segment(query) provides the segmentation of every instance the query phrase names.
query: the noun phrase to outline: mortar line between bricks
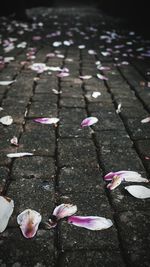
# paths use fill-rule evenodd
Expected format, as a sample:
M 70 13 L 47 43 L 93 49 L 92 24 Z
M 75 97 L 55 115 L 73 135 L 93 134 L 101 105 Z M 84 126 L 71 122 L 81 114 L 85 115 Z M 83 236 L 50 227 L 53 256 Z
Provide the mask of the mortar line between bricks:
M 124 250 L 122 244 L 120 236 L 119 229 L 114 216 L 115 212 L 115 211 L 110 199 L 109 194 L 106 188 L 105 189 L 104 187 L 105 191 L 111 210 L 112 216 L 114 220 L 115 226 L 117 233 L 119 246 L 121 255 L 124 262 L 127 267 L 129 267 L 127 260 L 125 256 Z M 99 168 L 102 172 L 103 176 L 105 175 L 106 171 L 105 172 L 105 167 L 101 159 L 100 152 L 100 148 L 97 141 L 94 130 L 92 134 L 92 140 L 95 148 L 97 159 L 97 163 L 98 161 Z M 90 113 L 88 109 L 88 102 L 85 96 L 86 90 L 85 92 L 84 83 L 83 81 L 82 87 L 84 100 L 85 102 L 85 109 L 88 116 L 90 116 Z M 82 75 L 82 53 L 80 50 L 80 75 Z
M 58 149 L 59 137 L 59 121 L 55 130 L 55 157 L 54 155 L 55 163 L 55 177 L 54 186 L 55 194 L 56 198 L 55 205 L 60 205 L 60 199 L 59 182 L 59 178 L 61 166 L 60 168 L 59 163 L 59 153 Z M 56 263 L 55 266 L 59 266 L 59 261 L 61 253 L 61 226 L 59 225 L 57 225 L 54 232 L 54 247 L 56 248 L 55 259 Z M 57 116 L 59 119 L 60 111 L 60 105 L 61 95 L 59 94 L 57 94 Z M 63 59 L 62 62 L 61 68 L 63 68 L 65 65 L 65 60 L 67 56 L 68 52 L 68 49 L 66 48 L 65 54 Z M 61 78 L 58 77 L 58 92 L 61 92 Z

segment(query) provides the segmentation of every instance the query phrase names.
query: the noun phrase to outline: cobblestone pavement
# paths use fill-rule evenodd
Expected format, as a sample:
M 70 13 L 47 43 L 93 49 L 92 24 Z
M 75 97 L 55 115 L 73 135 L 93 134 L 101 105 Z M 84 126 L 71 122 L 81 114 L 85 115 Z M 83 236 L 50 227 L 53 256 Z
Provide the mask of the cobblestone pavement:
M 142 119 L 149 117 L 150 107 L 150 86 L 149 82 L 150 72 L 149 57 L 150 42 L 131 29 L 124 29 L 120 22 L 103 15 L 95 8 L 43 9 L 38 8 L 30 11 L 30 15 L 34 16 L 35 20 L 33 24 L 20 23 L 1 17 L 0 81 L 16 80 L 9 86 L 0 85 L 0 117 L 11 115 L 13 119 L 13 124 L 9 126 L 0 125 L 0 186 L 1 194 L 12 198 L 15 204 L 15 208 L 5 231 L 0 234 L 0 266 L 27 267 L 59 266 L 64 267 L 97 267 L 124 266 L 146 267 L 150 266 L 150 255 L 149 251 L 150 237 L 149 231 L 150 223 L 150 199 L 136 199 L 123 188 L 131 183 L 124 183 L 112 191 L 106 188 L 107 184 L 103 178 L 105 174 L 112 171 L 127 170 L 137 171 L 144 177 L 149 178 L 150 164 L 150 132 L 149 123 L 141 123 Z M 72 203 L 78 206 L 77 215 L 95 215 L 110 218 L 113 222 L 113 226 L 106 230 L 100 231 L 92 231 L 67 224 L 67 220 L 62 220 L 57 227 L 50 230 L 41 225 L 35 237 L 31 239 L 24 239 L 15 219 L 19 213 L 28 208 L 34 209 L 41 213 L 43 222 L 47 221 L 55 206 L 62 203 Z M 58 72 L 50 70 L 38 73 L 28 68 L 33 63 L 44 63 L 50 67 L 69 68 L 69 76 L 61 78 L 57 77 Z M 32 120 L 39 117 L 56 117 L 60 119 L 57 125 L 49 125 L 36 123 Z M 90 116 L 98 117 L 98 122 L 90 127 L 81 128 L 81 123 L 83 119 Z M 31 152 L 34 156 L 10 159 L 5 155 L 17 152 Z M 10 141 L 13 136 L 18 137 L 19 147 L 11 146 Z M 98 73 L 106 76 L 109 80 L 102 80 L 97 77 Z M 4 63 L 4 57 L 15 57 L 8 63 Z M 91 97 L 94 91 L 101 93 L 97 98 Z M 102 66 L 111 68 L 98 70 L 96 63 Z M 91 79 L 81 79 L 80 76 L 91 75 Z M 21 42 L 26 42 L 25 48 L 20 47 Z M 121 112 L 115 112 L 121 103 Z M 11 46 L 12 50 L 5 52 Z M 31 60 L 31 54 L 36 57 Z

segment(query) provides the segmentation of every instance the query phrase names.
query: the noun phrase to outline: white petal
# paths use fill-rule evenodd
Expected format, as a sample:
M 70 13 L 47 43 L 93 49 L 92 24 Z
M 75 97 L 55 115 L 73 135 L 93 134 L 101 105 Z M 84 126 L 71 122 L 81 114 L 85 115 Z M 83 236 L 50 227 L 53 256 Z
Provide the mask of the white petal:
M 15 135 L 10 141 L 11 144 L 15 146 L 18 146 L 18 139 Z
M 31 156 L 34 154 L 32 153 L 25 152 L 21 152 L 19 153 L 11 153 L 7 154 L 7 157 L 12 158 L 17 158 L 27 156 Z
M 96 91 L 92 93 L 92 97 L 95 98 L 96 98 L 101 95 L 101 93 Z
M 38 227 L 40 223 L 42 218 L 41 215 L 37 211 L 29 209 L 27 209 L 25 210 L 17 216 L 17 222 L 20 226 L 23 236 L 27 238 L 31 238 L 34 237 L 38 229 Z
M 121 177 L 123 181 L 130 182 L 149 182 L 149 180 L 145 178 L 142 177 L 141 174 L 137 173 L 139 172 L 129 171 L 124 171 L 124 173 L 120 174 Z
M 141 120 L 141 123 L 146 123 L 150 122 L 150 117 L 148 117 L 146 118 Z
M 0 196 L 0 233 L 1 233 L 6 229 L 9 219 L 13 212 L 14 208 L 14 201 L 11 199 L 6 197 Z
M 129 186 L 126 186 L 125 189 L 132 195 L 137 198 L 143 199 L 150 198 L 150 189 L 146 187 L 139 185 L 133 185 Z
M 6 86 L 11 84 L 16 81 L 14 80 L 10 81 L 0 81 L 0 85 L 5 85 L 3 86 L 7 85 Z
M 58 206 L 54 209 L 53 214 L 54 215 L 58 218 L 56 219 L 61 219 L 65 217 L 68 217 L 72 215 L 77 211 L 77 207 L 76 205 L 68 204 L 62 204 Z
M 0 123 L 4 124 L 2 125 L 7 125 L 8 126 L 12 124 L 13 122 L 13 118 L 10 116 L 5 116 L 1 118 L 0 119 Z

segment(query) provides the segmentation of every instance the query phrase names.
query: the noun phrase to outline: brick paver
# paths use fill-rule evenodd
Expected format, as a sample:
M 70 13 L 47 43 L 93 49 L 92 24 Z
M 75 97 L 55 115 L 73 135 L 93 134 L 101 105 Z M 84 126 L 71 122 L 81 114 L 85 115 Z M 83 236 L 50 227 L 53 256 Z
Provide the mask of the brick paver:
M 122 26 L 120 21 L 108 17 L 95 8 L 64 8 L 45 9 L 40 8 L 31 10 L 30 14 L 37 18 L 32 25 L 17 22 L 1 17 L 1 38 L 0 54 L 2 63 L 4 57 L 14 57 L 14 60 L 6 64 L 4 69 L 1 62 L 0 81 L 9 80 L 16 80 L 12 85 L 6 86 L 0 85 L 0 105 L 3 109 L 0 113 L 0 117 L 11 115 L 14 121 L 12 125 L 8 126 L 0 125 L 0 194 L 12 197 L 16 206 L 5 231 L 0 234 L 0 266 L 27 267 L 49 267 L 53 266 L 66 267 L 101 266 L 108 267 L 112 266 L 119 267 L 131 266 L 140 267 L 148 267 L 150 263 L 149 245 L 150 241 L 149 229 L 150 221 L 149 199 L 137 199 L 127 193 L 123 183 L 113 191 L 109 191 L 103 178 L 105 174 L 111 171 L 128 170 L 137 171 L 149 179 L 150 163 L 150 132 L 149 123 L 142 124 L 141 120 L 149 116 L 150 108 L 149 62 L 148 53 L 150 45 L 150 41 L 133 31 Z M 93 231 L 69 225 L 65 220 L 59 223 L 57 227 L 50 230 L 46 229 L 44 224 L 47 220 L 55 206 L 63 203 L 71 203 L 78 206 L 77 215 L 95 215 L 110 218 L 113 222 L 113 226 L 107 230 L 99 231 Z M 16 221 L 17 214 L 28 208 L 34 209 L 42 214 L 42 222 L 36 236 L 30 240 L 25 239 L 22 235 Z M 57 78 L 58 71 L 48 71 L 38 74 L 27 67 L 33 63 L 45 63 L 50 67 L 65 67 L 69 69 L 69 77 Z M 61 121 L 56 125 L 44 125 L 33 122 L 36 117 L 58 117 Z M 80 128 L 81 121 L 88 116 L 94 116 L 98 118 L 98 123 L 88 128 Z M 5 155 L 16 152 L 31 152 L 34 156 L 15 159 L 10 159 Z M 14 48 L 9 52 L 4 52 L 4 44 L 11 38 L 18 38 L 14 41 Z M 17 136 L 19 140 L 19 146 L 15 147 L 10 144 L 10 140 L 13 136 Z M 27 59 L 27 53 L 35 47 L 35 60 Z M 109 70 L 97 70 L 96 61 L 100 61 L 102 66 L 109 67 Z M 105 76 L 109 79 L 104 81 L 97 78 L 98 72 Z M 28 45 L 24 48 L 16 48 L 24 40 Z M 102 93 L 98 98 L 91 97 L 94 91 Z M 79 75 L 92 75 L 91 79 L 81 79 Z M 55 41 L 62 41 L 61 45 L 57 47 L 52 46 Z M 120 103 L 122 104 L 120 113 L 115 112 Z M 40 36 L 41 40 L 34 40 L 33 36 Z M 71 45 L 66 45 L 63 41 L 70 41 Z M 82 50 L 77 46 L 86 45 Z M 55 54 L 48 57 L 49 52 Z

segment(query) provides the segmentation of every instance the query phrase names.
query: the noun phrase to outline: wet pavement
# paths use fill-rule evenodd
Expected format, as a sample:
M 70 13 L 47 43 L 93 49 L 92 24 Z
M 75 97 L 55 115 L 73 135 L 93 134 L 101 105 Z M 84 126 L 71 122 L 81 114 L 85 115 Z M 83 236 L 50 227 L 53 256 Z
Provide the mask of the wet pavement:
M 150 225 L 150 199 L 136 199 L 125 190 L 125 186 L 133 184 L 127 181 L 111 191 L 107 188 L 107 183 L 103 178 L 108 172 L 123 170 L 139 172 L 143 177 L 149 178 L 150 166 L 150 124 L 140 122 L 144 119 L 149 117 L 150 107 L 150 41 L 132 29 L 128 29 L 123 21 L 106 16 L 96 9 L 91 8 L 37 8 L 28 11 L 30 16 L 34 17 L 34 24 L 17 22 L 12 19 L 0 18 L 1 23 L 0 38 L 0 81 L 15 81 L 9 85 L 0 85 L 0 118 L 9 115 L 13 117 L 13 123 L 7 127 L 0 122 L 0 187 L 1 195 L 6 195 L 14 200 L 15 208 L 5 231 L 0 234 L 0 266 L 27 267 L 49 267 L 53 266 L 66 267 L 101 266 L 105 267 L 116 266 L 150 267 L 150 255 L 149 251 L 150 239 L 149 229 Z M 113 226 L 108 229 L 100 231 L 91 231 L 68 224 L 66 220 L 62 220 L 55 228 L 47 229 L 42 223 L 34 238 L 28 239 L 23 237 L 16 220 L 19 213 L 28 208 L 38 211 L 42 216 L 42 222 L 46 222 L 54 208 L 61 203 L 70 203 L 78 206 L 77 215 L 85 216 L 101 216 L 113 220 Z M 49 125 L 37 123 L 33 120 L 40 117 L 60 118 L 59 123 Z M 90 116 L 98 118 L 98 122 L 90 127 L 81 128 L 81 121 Z M 37 72 L 29 67 L 34 63 L 44 63 L 49 67 L 57 67 Z M 26 152 L 34 153 L 32 157 L 8 158 L 7 153 Z M 13 146 L 10 141 L 14 135 L 18 138 L 19 146 Z M 65 73 L 64 77 L 58 77 L 60 73 Z M 99 92 L 94 98 L 92 92 Z M 149 188 L 149 184 L 141 184 Z

